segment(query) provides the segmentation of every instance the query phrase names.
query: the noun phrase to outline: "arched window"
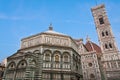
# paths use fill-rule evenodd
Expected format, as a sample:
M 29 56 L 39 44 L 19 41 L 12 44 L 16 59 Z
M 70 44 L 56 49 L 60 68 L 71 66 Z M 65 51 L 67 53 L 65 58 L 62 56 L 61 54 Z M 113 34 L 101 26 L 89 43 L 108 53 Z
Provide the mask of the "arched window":
M 105 36 L 103 31 L 102 34 L 103 38 Z
M 47 61 L 51 61 L 51 51 L 48 51 L 48 50 L 44 52 L 44 60 Z
M 15 80 L 22 79 L 24 77 L 25 77 L 26 68 L 27 64 L 27 61 L 26 60 L 22 60 L 18 63 L 17 68 L 18 69 L 20 70 L 16 70 Z
M 52 59 L 53 63 L 52 66 L 53 64 L 53 68 L 60 68 L 61 66 L 60 62 L 61 60 L 61 55 L 59 51 L 55 51 L 53 54 L 53 61 Z
M 112 44 L 110 43 L 109 42 L 109 47 L 112 48 Z
M 102 24 L 104 24 L 104 20 L 103 17 L 100 17 L 99 19 L 99 23 Z
M 10 62 L 12 63 L 9 63 L 7 67 L 8 71 L 8 73 L 6 75 L 6 79 L 13 80 L 14 76 L 13 74 L 14 74 L 16 70 L 15 71 L 16 65 L 16 63 L 14 62 Z M 0 75 L 1 77 L 1 73 Z M 0 80 L 1 80 L 1 79 L 0 78 Z
M 59 62 L 60 60 L 59 59 L 59 55 L 57 53 L 55 56 L 55 62 Z
M 45 55 L 45 61 L 50 61 L 50 54 L 48 53 L 46 54 Z
M 105 43 L 105 48 L 108 49 L 108 45 L 106 44 Z
M 108 31 L 106 31 L 106 36 L 108 36 Z
M 63 58 L 64 58 L 64 62 L 69 62 L 69 58 L 68 55 L 64 55 Z

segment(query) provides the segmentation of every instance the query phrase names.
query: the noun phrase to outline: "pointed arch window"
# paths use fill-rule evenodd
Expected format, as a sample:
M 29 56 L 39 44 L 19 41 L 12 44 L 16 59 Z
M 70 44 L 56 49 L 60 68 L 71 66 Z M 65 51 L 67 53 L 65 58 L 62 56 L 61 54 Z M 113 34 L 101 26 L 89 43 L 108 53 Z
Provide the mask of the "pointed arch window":
M 108 36 L 108 31 L 106 31 L 106 36 Z
M 103 38 L 105 35 L 103 31 L 102 34 Z
M 99 19 L 99 23 L 102 24 L 104 24 L 104 20 L 103 17 L 100 17 Z
M 105 48 L 108 49 L 108 45 L 106 44 L 105 43 Z
M 112 44 L 110 43 L 109 42 L 109 47 L 112 48 Z

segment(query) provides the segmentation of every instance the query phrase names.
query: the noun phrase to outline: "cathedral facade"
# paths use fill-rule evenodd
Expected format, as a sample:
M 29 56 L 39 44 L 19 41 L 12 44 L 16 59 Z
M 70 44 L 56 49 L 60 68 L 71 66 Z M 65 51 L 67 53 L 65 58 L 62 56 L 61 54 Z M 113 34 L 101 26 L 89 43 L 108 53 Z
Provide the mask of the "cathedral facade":
M 98 36 L 100 44 L 100 46 L 91 41 L 90 41 L 89 37 L 87 37 L 86 42 L 86 44 L 83 43 L 83 39 L 74 39 L 71 37 L 65 34 L 57 32 L 53 30 L 52 25 L 50 25 L 48 31 L 42 32 L 22 39 L 21 42 L 21 48 L 14 54 L 7 58 L 7 66 L 4 73 L 3 78 L 3 80 L 119 80 L 120 78 L 119 73 L 120 75 L 120 61 L 119 52 L 115 41 L 114 38 L 111 27 L 106 14 L 104 5 L 99 5 L 91 9 L 94 19 L 96 27 L 97 33 L 98 31 Z

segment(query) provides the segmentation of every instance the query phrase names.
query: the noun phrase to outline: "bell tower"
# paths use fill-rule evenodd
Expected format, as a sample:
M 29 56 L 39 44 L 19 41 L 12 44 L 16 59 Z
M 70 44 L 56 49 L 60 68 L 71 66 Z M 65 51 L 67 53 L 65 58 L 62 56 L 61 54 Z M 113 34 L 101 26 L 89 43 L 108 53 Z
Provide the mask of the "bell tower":
M 96 28 L 97 34 L 98 32 L 98 37 L 100 45 L 102 51 L 102 55 L 101 59 L 103 67 L 103 68 L 105 71 L 106 76 L 107 80 L 117 80 L 118 77 L 120 79 L 119 75 L 120 71 L 118 71 L 120 68 L 119 58 L 118 54 L 119 56 L 118 52 L 119 54 L 118 48 L 116 44 L 116 42 L 112 31 L 111 26 L 106 13 L 105 6 L 103 3 L 102 5 L 98 5 L 96 6 L 91 9 L 93 17 L 94 17 L 94 20 Z M 117 71 L 119 72 L 116 72 Z
M 118 52 L 118 49 L 112 32 L 111 26 L 106 13 L 105 6 L 103 3 L 102 5 L 98 5 L 98 6 L 92 8 L 91 11 L 92 9 L 92 15 L 93 13 L 94 20 L 96 27 L 96 28 L 98 35 L 99 41 L 102 51 L 102 53 L 106 54 L 110 53 L 114 54 Z

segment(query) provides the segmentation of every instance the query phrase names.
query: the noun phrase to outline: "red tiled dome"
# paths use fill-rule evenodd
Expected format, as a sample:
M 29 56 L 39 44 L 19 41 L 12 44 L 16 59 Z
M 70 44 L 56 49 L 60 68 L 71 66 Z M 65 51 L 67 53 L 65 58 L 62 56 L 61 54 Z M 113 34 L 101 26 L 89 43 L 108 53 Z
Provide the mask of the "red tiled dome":
M 101 52 L 101 48 L 96 44 L 90 41 L 86 41 L 88 42 L 85 44 L 85 48 L 86 47 L 88 51 L 96 51 L 97 55 L 99 53 L 103 53 Z

